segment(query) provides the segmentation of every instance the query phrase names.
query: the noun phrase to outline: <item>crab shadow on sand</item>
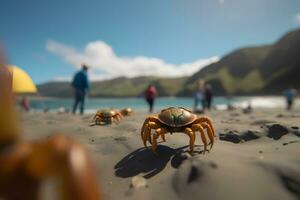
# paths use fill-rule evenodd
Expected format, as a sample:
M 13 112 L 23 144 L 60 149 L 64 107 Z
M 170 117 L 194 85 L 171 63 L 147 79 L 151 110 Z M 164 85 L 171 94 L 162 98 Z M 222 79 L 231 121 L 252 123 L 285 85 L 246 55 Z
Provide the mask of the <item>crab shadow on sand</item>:
M 179 167 L 183 161 L 187 159 L 187 156 L 183 153 L 187 152 L 188 145 L 175 149 L 162 145 L 158 145 L 157 151 L 159 155 L 155 155 L 150 148 L 140 148 L 122 158 L 114 167 L 115 171 L 115 175 L 118 177 L 125 178 L 132 177 L 142 173 L 144 174 L 143 178 L 150 178 L 154 176 L 163 170 L 171 159 L 171 166 L 175 168 Z M 194 155 L 197 154 L 202 153 L 202 151 L 194 151 Z

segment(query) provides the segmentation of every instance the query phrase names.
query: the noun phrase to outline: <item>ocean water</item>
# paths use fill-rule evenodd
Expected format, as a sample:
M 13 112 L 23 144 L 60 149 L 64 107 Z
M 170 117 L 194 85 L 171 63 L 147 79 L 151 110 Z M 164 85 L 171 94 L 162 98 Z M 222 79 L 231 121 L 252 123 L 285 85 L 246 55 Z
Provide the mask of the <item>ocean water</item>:
M 119 109 L 127 107 L 133 108 L 134 110 L 145 111 L 148 109 L 147 104 L 143 98 L 87 98 L 86 100 L 85 109 L 86 113 L 92 113 L 99 109 L 110 108 L 115 108 Z M 237 107 L 246 107 L 250 103 L 254 107 L 264 107 L 268 108 L 279 107 L 283 107 L 285 103 L 283 98 L 279 97 L 238 97 L 230 98 L 220 97 L 216 97 L 213 101 L 213 105 L 218 109 L 226 109 L 228 103 Z M 71 110 L 74 100 L 70 98 L 59 99 L 58 97 L 53 99 L 45 99 L 39 100 L 35 99 L 31 100 L 31 107 L 36 111 L 41 111 L 47 108 L 51 111 L 56 112 L 59 108 L 63 108 L 67 110 Z M 154 108 L 156 112 L 157 111 L 163 108 L 174 106 L 175 107 L 179 106 L 188 108 L 192 109 L 194 104 L 194 98 L 175 98 L 167 97 L 165 98 L 157 98 L 155 102 Z

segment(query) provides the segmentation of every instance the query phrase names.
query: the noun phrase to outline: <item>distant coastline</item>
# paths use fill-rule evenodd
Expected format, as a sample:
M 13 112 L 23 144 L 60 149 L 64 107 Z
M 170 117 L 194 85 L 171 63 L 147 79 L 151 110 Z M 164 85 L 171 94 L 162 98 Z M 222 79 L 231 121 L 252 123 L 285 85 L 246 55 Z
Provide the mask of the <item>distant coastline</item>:
M 219 110 L 223 110 L 227 109 L 227 105 L 230 104 L 237 108 L 244 108 L 251 104 L 253 108 L 280 108 L 284 109 L 285 103 L 285 99 L 280 96 L 240 96 L 231 98 L 223 97 L 216 97 L 213 102 L 214 108 Z M 106 108 L 114 108 L 119 109 L 127 107 L 131 107 L 135 110 L 142 111 L 147 111 L 147 104 L 143 98 L 130 97 L 126 98 L 88 98 L 86 102 L 86 113 L 94 113 L 96 110 Z M 57 112 L 59 108 L 63 107 L 64 108 L 70 110 L 73 104 L 73 98 L 34 98 L 30 100 L 33 110 L 38 111 L 42 111 L 46 108 L 53 112 Z M 194 99 L 189 97 L 159 97 L 155 103 L 155 112 L 167 107 L 179 107 L 179 106 L 188 108 L 193 110 Z M 298 99 L 295 104 L 300 108 L 300 102 Z

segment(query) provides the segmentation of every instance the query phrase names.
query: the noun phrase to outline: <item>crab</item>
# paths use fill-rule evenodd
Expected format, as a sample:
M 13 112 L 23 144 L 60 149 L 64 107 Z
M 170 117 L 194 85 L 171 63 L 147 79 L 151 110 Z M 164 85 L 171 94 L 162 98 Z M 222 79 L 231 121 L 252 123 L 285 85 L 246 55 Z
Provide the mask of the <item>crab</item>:
M 125 108 L 120 111 L 123 116 L 130 116 L 134 113 L 133 112 L 132 108 L 128 107 L 129 108 Z
M 6 142 L 1 144 L 0 159 L 0 199 L 11 199 L 36 200 L 43 199 L 41 195 L 42 187 L 49 180 L 53 180 L 57 190 L 53 191 L 55 196 L 59 199 L 64 200 L 69 200 L 73 199 L 82 200 L 88 199 L 95 200 L 100 200 L 100 194 L 99 187 L 97 183 L 95 169 L 88 154 L 83 147 L 72 139 L 68 137 L 59 134 L 54 136 L 34 142 L 30 141 L 22 141 Z
M 89 155 L 83 147 L 72 139 L 62 135 L 58 135 L 47 138 L 34 141 L 24 141 L 21 137 L 16 117 L 13 109 L 14 105 L 12 90 L 12 77 L 10 73 L 1 58 L 1 52 L 0 55 L 0 123 L 0 199 L 11 199 L 36 200 L 41 199 L 40 194 L 44 185 L 48 180 L 52 180 L 55 185 L 54 192 L 58 192 L 55 196 L 59 199 L 69 200 L 73 199 L 82 200 L 88 199 L 95 200 L 99 200 L 101 196 L 97 182 L 94 168 Z
M 93 121 L 94 123 L 90 125 L 97 125 L 108 124 L 112 124 L 114 122 L 119 122 L 123 117 L 121 113 L 121 112 L 118 111 L 113 109 L 105 109 L 101 110 L 98 110 L 95 115 L 93 119 Z
M 147 147 L 147 141 L 152 145 L 152 150 L 156 155 L 157 145 L 157 140 L 160 136 L 164 142 L 166 141 L 165 136 L 166 133 L 170 132 L 171 134 L 175 132 L 182 132 L 189 136 L 189 143 L 190 153 L 192 154 L 194 150 L 195 138 L 195 133 L 198 131 L 200 134 L 202 141 L 204 145 L 204 149 L 203 153 L 209 151 L 206 146 L 210 145 L 210 150 L 214 143 L 215 132 L 210 119 L 207 116 L 199 117 L 191 111 L 185 108 L 181 107 L 170 107 L 165 109 L 164 109 L 157 115 L 150 116 L 145 120 L 141 130 L 141 136 L 144 146 Z M 151 136 L 151 130 L 155 128 L 155 133 Z M 210 143 L 208 144 L 207 140 L 207 136 Z M 205 134 L 205 128 L 208 135 Z

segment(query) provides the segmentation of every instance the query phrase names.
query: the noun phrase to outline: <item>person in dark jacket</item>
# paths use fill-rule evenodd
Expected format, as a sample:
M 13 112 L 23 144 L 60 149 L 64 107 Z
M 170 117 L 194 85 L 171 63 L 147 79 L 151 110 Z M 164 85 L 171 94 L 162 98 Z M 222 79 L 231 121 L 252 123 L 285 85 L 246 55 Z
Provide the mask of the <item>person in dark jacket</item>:
M 286 89 L 283 93 L 284 97 L 285 95 L 286 101 L 286 108 L 287 110 L 291 110 L 294 103 L 294 100 L 297 95 L 298 91 L 297 93 L 297 90 L 296 90 L 291 87 L 292 88 Z
M 150 84 L 145 92 L 145 98 L 149 106 L 149 112 L 152 113 L 153 111 L 153 107 L 155 98 L 157 94 L 157 91 L 154 85 Z
M 197 82 L 197 86 L 194 98 L 194 112 L 199 113 L 203 113 L 205 109 L 205 81 L 201 79 L 200 78 Z M 201 108 L 199 109 L 198 107 L 200 103 Z
M 204 97 L 205 95 L 204 99 L 205 97 L 205 108 L 209 110 L 211 109 L 211 107 L 213 99 L 213 95 L 212 88 L 210 84 L 206 84 L 205 86 L 205 90 L 204 95 L 205 93 Z
M 80 114 L 82 115 L 84 112 L 84 104 L 86 93 L 90 86 L 87 73 L 88 69 L 88 65 L 87 67 L 84 63 L 82 66 L 82 70 L 78 71 L 75 75 L 72 82 L 72 86 L 74 89 L 74 93 L 75 99 L 73 107 L 73 114 L 75 114 L 77 109 L 77 107 L 80 103 Z

